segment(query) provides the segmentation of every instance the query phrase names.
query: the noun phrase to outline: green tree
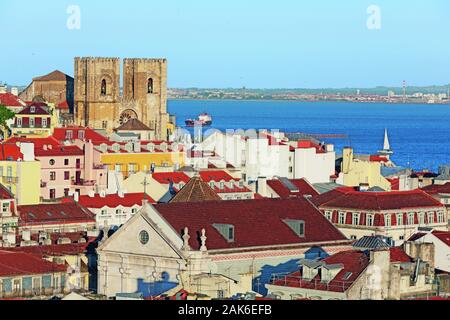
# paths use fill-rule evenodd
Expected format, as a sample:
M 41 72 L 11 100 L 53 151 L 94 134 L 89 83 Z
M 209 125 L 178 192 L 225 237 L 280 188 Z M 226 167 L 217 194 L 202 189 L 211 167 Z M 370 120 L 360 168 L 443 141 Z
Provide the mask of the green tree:
M 8 135 L 9 128 L 7 124 L 7 121 L 12 119 L 15 117 L 15 113 L 10 110 L 5 106 L 0 104 L 0 129 L 3 133 L 3 138 L 6 138 Z

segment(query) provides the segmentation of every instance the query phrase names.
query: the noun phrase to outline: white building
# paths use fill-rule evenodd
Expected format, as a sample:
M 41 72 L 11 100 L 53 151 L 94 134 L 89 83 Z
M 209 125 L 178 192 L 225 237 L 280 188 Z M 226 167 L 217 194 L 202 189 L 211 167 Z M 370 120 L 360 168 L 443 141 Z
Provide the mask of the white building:
M 434 244 L 434 254 L 435 268 L 442 271 L 446 272 L 450 272 L 450 232 L 431 230 L 430 229 L 426 230 L 423 229 L 411 237 L 410 241 L 413 241 L 417 243 L 430 243 Z

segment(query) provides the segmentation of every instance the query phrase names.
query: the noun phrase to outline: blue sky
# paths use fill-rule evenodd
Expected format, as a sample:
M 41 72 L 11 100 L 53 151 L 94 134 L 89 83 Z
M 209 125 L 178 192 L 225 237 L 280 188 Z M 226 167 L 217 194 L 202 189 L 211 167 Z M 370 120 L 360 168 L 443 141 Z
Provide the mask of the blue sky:
M 13 84 L 27 84 L 32 77 L 58 69 L 73 75 L 73 56 L 166 57 L 169 61 L 169 87 L 234 87 L 269 88 L 370 87 L 379 85 L 400 86 L 405 79 L 412 85 L 450 84 L 450 0 L 347 0 L 343 1 L 329 0 L 304 1 L 300 0 L 218 0 L 102 1 L 72 0 L 10 1 L 0 0 L 0 25 L 2 46 L 0 52 L 0 80 Z M 381 30 L 369 30 L 365 24 L 368 18 L 367 9 L 370 5 L 378 5 L 381 10 Z M 78 5 L 81 11 L 81 30 L 69 30 L 66 26 L 68 17 L 67 8 L 71 5 Z

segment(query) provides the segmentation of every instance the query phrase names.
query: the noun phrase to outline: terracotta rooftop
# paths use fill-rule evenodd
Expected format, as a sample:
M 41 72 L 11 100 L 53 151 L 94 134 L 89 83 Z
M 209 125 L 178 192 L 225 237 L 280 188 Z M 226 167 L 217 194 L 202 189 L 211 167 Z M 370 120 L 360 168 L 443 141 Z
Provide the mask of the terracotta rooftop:
M 65 81 L 69 79 L 73 80 L 73 78 L 69 76 L 58 70 L 56 70 L 46 75 L 33 78 L 33 81 Z
M 206 246 L 211 250 L 240 248 L 238 249 L 265 246 L 296 245 L 308 243 L 346 241 L 346 237 L 332 224 L 306 199 L 296 198 L 288 200 L 274 199 L 231 201 L 223 201 L 180 203 L 159 204 L 154 207 L 181 236 L 185 227 L 189 227 L 190 245 L 193 249 L 200 249 L 200 242 L 196 235 L 200 233 L 202 229 L 206 230 L 207 241 Z M 220 232 L 213 226 L 218 225 L 232 225 L 234 229 L 234 241 L 230 242 L 222 236 Z M 304 237 L 297 235 L 289 226 L 286 221 L 304 221 Z
M 137 119 L 131 119 L 125 123 L 121 126 L 114 130 L 117 131 L 153 131 L 149 127 Z
M 208 184 L 202 181 L 200 177 L 194 177 L 180 190 L 170 202 L 173 203 L 178 203 L 195 202 L 214 201 L 218 201 L 222 200 L 216 192 L 210 188 Z
M 125 207 L 142 206 L 144 198 L 153 204 L 156 203 L 151 197 L 142 193 L 129 193 L 121 197 L 117 194 L 107 195 L 104 198 L 99 195 L 95 195 L 94 197 L 86 196 L 80 196 L 78 203 L 83 206 L 87 208 L 100 209 L 105 207 L 114 208 L 120 206 Z
M 302 197 L 306 195 L 315 196 L 319 195 L 318 191 L 310 184 L 305 179 L 301 179 L 289 180 L 286 179 L 289 185 L 286 184 L 284 179 L 275 179 L 273 180 L 268 180 L 267 184 L 279 197 L 284 199 L 296 196 Z
M 0 105 L 3 105 L 9 107 L 25 107 L 26 105 L 26 103 L 24 102 L 18 97 L 10 93 L 1 93 L 0 96 Z
M 213 181 L 214 182 L 219 182 L 223 181 L 227 182 L 236 181 L 240 181 L 240 179 L 234 178 L 229 174 L 225 171 L 221 170 L 217 170 L 213 171 L 202 171 L 200 172 L 200 176 L 203 181 L 208 183 Z
M 324 194 L 316 196 L 312 200 L 316 206 L 326 208 L 335 208 L 352 209 L 378 211 L 395 210 L 430 207 L 441 207 L 445 206 L 422 190 L 386 192 L 362 192 L 356 191 L 352 188 L 345 188 L 339 188 Z
M 0 277 L 20 276 L 25 275 L 37 275 L 58 272 L 66 272 L 67 268 L 66 266 L 47 261 L 36 255 L 20 252 L 0 251 Z
M 43 107 L 39 106 L 36 106 L 32 105 L 34 106 L 29 106 L 25 108 L 20 112 L 17 114 L 22 115 L 50 115 Z
M 307 279 L 303 278 L 303 270 L 301 270 L 288 276 L 276 280 L 271 284 L 278 286 L 325 291 L 338 292 L 343 292 L 347 291 L 369 265 L 369 258 L 363 251 L 344 251 L 331 256 L 317 263 L 326 267 L 327 265 L 339 267 L 340 270 L 336 276 L 329 282 L 323 282 L 320 273 L 313 279 Z
M 399 247 L 394 247 L 396 248 L 390 248 L 390 257 L 391 263 L 409 263 L 413 261 L 411 257 L 407 255 L 403 248 Z
M 26 206 L 18 206 L 18 211 L 20 219 L 18 224 L 25 225 L 45 225 L 58 224 L 81 223 L 94 223 L 96 222 L 94 214 L 88 210 L 74 203 L 64 203 L 60 204 L 46 204 Z
M 432 185 L 422 188 L 422 190 L 429 194 L 435 195 L 438 194 L 450 194 L 450 183 L 445 183 L 447 184 L 439 185 Z
M 189 176 L 182 172 L 170 172 L 166 173 L 153 173 L 152 178 L 161 184 L 170 184 L 171 182 L 175 184 L 183 183 L 187 184 L 190 180 Z

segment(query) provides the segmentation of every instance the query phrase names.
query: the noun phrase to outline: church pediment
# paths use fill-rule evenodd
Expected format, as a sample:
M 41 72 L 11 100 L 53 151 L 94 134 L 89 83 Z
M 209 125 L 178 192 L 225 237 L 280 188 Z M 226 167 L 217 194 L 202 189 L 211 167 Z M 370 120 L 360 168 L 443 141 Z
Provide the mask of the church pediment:
M 181 238 L 177 243 L 173 243 L 168 237 L 161 232 L 161 226 L 157 226 L 147 215 L 141 211 L 126 224 L 100 246 L 98 250 L 99 253 L 103 252 L 142 256 L 175 259 L 184 259 L 180 244 L 182 242 Z

